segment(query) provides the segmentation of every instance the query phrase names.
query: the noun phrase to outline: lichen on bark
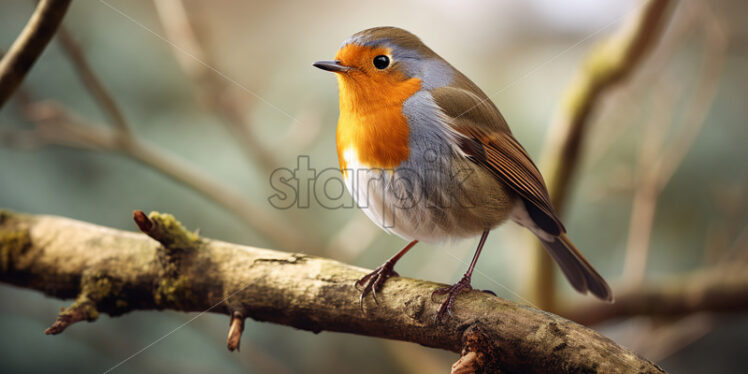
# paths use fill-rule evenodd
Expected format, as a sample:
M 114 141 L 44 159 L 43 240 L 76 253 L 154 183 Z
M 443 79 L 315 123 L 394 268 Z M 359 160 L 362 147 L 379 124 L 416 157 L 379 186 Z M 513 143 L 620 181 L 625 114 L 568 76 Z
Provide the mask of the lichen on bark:
M 482 370 L 499 370 L 504 373 L 561 371 L 620 373 L 633 372 L 662 373 L 660 368 L 593 331 L 562 318 L 477 291 L 461 294 L 450 318 L 438 324 L 433 321 L 439 305 L 428 297 L 441 284 L 399 277 L 390 278 L 378 295 L 378 303 L 366 298 L 362 310 L 358 302 L 359 292 L 353 284 L 368 271 L 319 257 L 243 246 L 202 238 L 186 230 L 172 216 L 153 213 L 149 217 L 136 211 L 135 218 L 139 228 L 152 237 L 102 227 L 59 217 L 9 214 L 0 212 L 0 247 L 4 262 L 0 275 L 2 282 L 39 290 L 53 297 L 76 299 L 58 317 L 47 333 L 56 335 L 75 322 L 93 320 L 101 313 L 117 315 L 132 311 L 161 309 L 222 313 L 233 319 L 227 347 L 237 349 L 244 318 L 277 323 L 315 332 L 334 331 L 409 341 L 427 346 L 470 354 L 463 362 L 482 366 Z

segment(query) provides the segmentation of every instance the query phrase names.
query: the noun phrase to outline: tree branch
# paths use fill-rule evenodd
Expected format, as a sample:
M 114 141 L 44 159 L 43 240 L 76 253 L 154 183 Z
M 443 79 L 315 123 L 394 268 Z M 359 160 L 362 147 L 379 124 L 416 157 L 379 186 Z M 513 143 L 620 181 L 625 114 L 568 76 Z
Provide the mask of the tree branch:
M 54 105 L 41 105 L 42 117 L 34 113 L 40 107 L 25 99 L 24 111 L 30 119 L 42 127 L 29 136 L 23 137 L 27 144 L 47 143 L 119 152 L 145 164 L 203 195 L 234 214 L 260 233 L 285 248 L 293 248 L 305 245 L 314 249 L 322 247 L 320 239 L 299 229 L 294 233 L 283 229 L 287 224 L 266 210 L 254 205 L 233 189 L 213 181 L 198 169 L 173 155 L 143 141 L 134 136 L 122 110 L 92 68 L 79 45 L 67 32 L 65 28 L 61 28 L 59 35 L 60 43 L 70 59 L 81 80 L 103 112 L 110 117 L 116 131 L 99 130 L 61 107 Z M 54 122 L 51 129 L 46 122 L 51 120 Z M 6 134 L 0 134 L 0 139 Z
M 0 109 L 4 104 L 17 88 L 54 35 L 62 20 L 71 1 L 67 0 L 40 0 L 33 14 L 21 33 L 0 61 Z
M 253 204 L 233 188 L 217 182 L 203 171 L 173 154 L 145 141 L 126 134 L 119 130 L 112 130 L 102 126 L 93 125 L 62 107 L 53 103 L 36 103 L 24 109 L 30 121 L 36 122 L 36 127 L 33 131 L 14 132 L 0 131 L 0 142 L 13 146 L 35 146 L 56 145 L 82 149 L 115 152 L 131 158 L 190 188 L 229 211 L 256 231 L 284 248 L 296 248 L 306 246 L 317 248 L 322 246 L 315 237 L 294 231 L 283 230 L 287 225 L 274 214 Z
M 677 317 L 702 312 L 735 312 L 748 310 L 748 265 L 743 262 L 736 262 L 673 277 L 670 279 L 626 290 L 616 295 L 615 304 L 591 303 L 581 303 L 570 309 L 560 313 L 564 316 L 582 324 L 591 325 L 610 320 L 641 315 L 656 317 Z
M 236 136 L 249 160 L 256 162 L 263 172 L 271 173 L 279 164 L 274 154 L 255 136 L 252 124 L 245 118 L 246 103 L 242 102 L 229 85 L 225 76 L 219 75 L 213 67 L 216 60 L 209 48 L 205 48 L 194 27 L 183 2 L 179 0 L 156 0 L 154 4 L 177 61 L 184 71 L 195 83 L 202 100 L 227 124 L 229 128 Z M 253 92 L 241 87 L 251 95 L 256 96 Z
M 553 206 L 561 215 L 570 189 L 572 177 L 578 166 L 582 147 L 593 110 L 609 90 L 628 76 L 641 62 L 646 54 L 657 41 L 667 19 L 667 10 L 670 0 L 643 0 L 644 2 L 635 17 L 615 34 L 590 51 L 581 70 L 566 92 L 563 103 L 555 117 L 547 136 L 547 142 L 539 164 L 546 181 Z M 536 257 L 531 288 L 533 302 L 546 310 L 553 310 L 555 306 L 554 294 L 555 288 L 555 265 L 543 247 L 537 242 L 535 253 Z
M 673 120 L 666 121 L 648 128 L 638 166 L 637 188 L 635 190 L 630 220 L 624 269 L 622 279 L 632 285 L 643 282 L 646 272 L 650 239 L 659 196 L 671 179 L 700 133 L 715 97 L 726 57 L 727 37 L 707 4 L 700 4 L 699 14 L 704 20 L 706 42 L 696 88 L 689 104 L 685 105 L 685 114 L 677 126 Z M 666 109 L 662 112 L 669 113 L 676 109 Z M 670 138 L 670 145 L 666 144 L 666 138 Z
M 60 217 L 22 215 L 0 210 L 0 282 L 38 290 L 57 298 L 76 298 L 73 306 L 64 310 L 47 333 L 59 333 L 75 321 L 96 319 L 99 312 L 116 316 L 135 310 L 211 311 L 232 316 L 228 345 L 237 348 L 243 317 L 282 324 L 314 332 L 335 331 L 408 341 L 432 347 L 463 353 L 463 366 L 456 365 L 455 372 L 548 372 L 663 373 L 658 366 L 618 345 L 594 331 L 562 318 L 477 291 L 462 294 L 452 316 L 441 324 L 433 322 L 439 305 L 428 297 L 440 284 L 399 277 L 390 278 L 379 295 L 379 305 L 367 297 L 362 310 L 357 302 L 359 293 L 354 284 L 367 270 L 316 257 L 242 246 L 201 238 L 185 229 L 171 215 L 135 213 L 136 224 L 149 236 L 120 231 Z

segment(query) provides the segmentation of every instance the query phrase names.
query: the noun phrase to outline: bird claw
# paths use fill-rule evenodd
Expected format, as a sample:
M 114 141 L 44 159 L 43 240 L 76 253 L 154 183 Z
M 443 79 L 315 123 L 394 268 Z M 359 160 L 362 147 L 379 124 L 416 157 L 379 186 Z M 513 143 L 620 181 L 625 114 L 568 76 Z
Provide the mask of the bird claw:
M 381 289 L 385 281 L 392 276 L 400 276 L 393 268 L 393 264 L 385 263 L 357 281 L 355 285 L 357 289 L 361 290 L 361 294 L 359 300 L 360 307 L 363 313 L 363 301 L 366 296 L 371 293 L 376 304 L 378 304 L 378 300 L 376 295 L 377 291 Z
M 451 309 L 457 295 L 463 291 L 473 290 L 469 278 L 463 277 L 460 281 L 451 286 L 438 289 L 432 292 L 431 298 L 434 303 L 434 296 L 447 294 L 448 296 L 446 300 L 442 304 L 435 318 L 435 322 L 439 323 L 443 318 L 446 312 L 451 318 L 452 314 Z

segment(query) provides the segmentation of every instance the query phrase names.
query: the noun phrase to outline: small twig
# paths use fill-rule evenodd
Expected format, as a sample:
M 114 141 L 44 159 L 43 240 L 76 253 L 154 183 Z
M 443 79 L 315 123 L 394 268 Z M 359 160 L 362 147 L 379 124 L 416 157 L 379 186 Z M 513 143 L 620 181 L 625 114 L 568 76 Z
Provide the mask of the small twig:
M 18 87 L 50 41 L 60 24 L 72 0 L 41 0 L 23 30 L 0 61 L 0 109 Z
M 140 231 L 147 234 L 147 235 L 151 236 L 150 233 L 153 227 L 152 221 L 148 218 L 146 214 L 140 210 L 134 210 L 133 213 L 133 219 Z
M 67 308 L 62 308 L 55 322 L 50 327 L 45 330 L 45 334 L 50 335 L 55 335 L 63 332 L 68 327 L 73 324 L 84 320 L 90 322 L 96 320 L 98 317 L 98 311 L 96 310 L 95 303 L 90 300 L 84 295 L 78 298 L 74 304 Z
M 140 210 L 133 211 L 133 219 L 140 230 L 147 235 L 162 244 L 164 248 L 170 251 L 178 250 L 195 249 L 200 242 L 199 236 L 195 233 L 187 230 L 170 214 L 163 214 L 156 212 L 152 212 L 147 216 Z
M 232 313 L 230 320 L 230 325 L 228 333 L 227 342 L 227 347 L 229 351 L 239 351 L 240 345 L 240 341 L 244 328 L 245 318 L 242 313 L 236 311 Z

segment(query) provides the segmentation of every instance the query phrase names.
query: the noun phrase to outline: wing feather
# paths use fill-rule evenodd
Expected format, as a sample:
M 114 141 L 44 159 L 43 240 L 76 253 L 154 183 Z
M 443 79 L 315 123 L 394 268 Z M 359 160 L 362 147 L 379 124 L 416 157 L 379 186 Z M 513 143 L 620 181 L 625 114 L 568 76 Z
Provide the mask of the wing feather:
M 545 231 L 553 235 L 559 235 L 566 231 L 554 210 L 541 174 L 525 150 L 513 136 L 500 113 L 490 100 L 482 99 L 466 90 L 450 87 L 443 87 L 431 91 L 435 101 L 443 111 L 460 147 L 466 155 L 478 164 L 483 166 L 498 179 L 505 183 L 528 203 L 528 212 L 535 222 Z

